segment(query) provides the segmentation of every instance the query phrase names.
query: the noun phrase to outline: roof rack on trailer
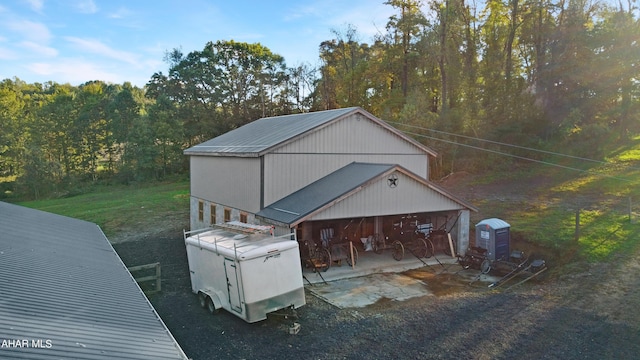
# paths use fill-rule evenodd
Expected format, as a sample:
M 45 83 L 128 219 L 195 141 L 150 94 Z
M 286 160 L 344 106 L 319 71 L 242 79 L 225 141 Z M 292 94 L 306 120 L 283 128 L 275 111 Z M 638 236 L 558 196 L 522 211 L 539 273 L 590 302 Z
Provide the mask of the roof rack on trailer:
M 217 229 L 222 229 L 227 230 L 241 234 L 248 235 L 264 233 L 268 233 L 272 236 L 274 236 L 273 227 L 265 225 L 259 225 L 244 223 L 237 221 L 226 222 L 228 223 L 216 224 L 212 224 L 208 227 L 194 230 L 189 230 L 183 229 L 183 236 L 185 240 L 190 236 L 195 236 L 199 237 L 199 235 L 205 232 Z
M 272 226 L 264 225 L 260 225 L 244 223 L 239 221 L 231 221 L 225 223 L 212 225 L 212 227 L 231 230 L 241 232 L 246 234 L 265 233 L 272 231 Z

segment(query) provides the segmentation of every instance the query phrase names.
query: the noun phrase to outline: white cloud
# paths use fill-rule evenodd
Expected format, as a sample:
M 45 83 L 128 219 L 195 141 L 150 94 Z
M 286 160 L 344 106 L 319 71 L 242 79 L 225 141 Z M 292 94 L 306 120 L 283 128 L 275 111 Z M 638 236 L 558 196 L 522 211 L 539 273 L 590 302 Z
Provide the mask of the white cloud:
M 39 56 L 48 57 L 54 57 L 58 55 L 58 50 L 54 48 L 42 45 L 34 42 L 28 41 L 20 42 L 20 46 L 34 53 Z
M 66 40 L 80 48 L 80 50 L 124 62 L 134 65 L 138 65 L 138 57 L 136 54 L 124 51 L 114 49 L 97 40 L 91 39 L 83 39 L 75 37 L 65 37 Z
M 52 36 L 47 26 L 41 23 L 24 20 L 18 21 L 11 21 L 7 24 L 7 28 L 13 31 L 22 35 L 22 36 L 30 41 L 41 43 L 48 42 Z
M 43 9 L 44 3 L 44 1 L 42 0 L 24 0 L 29 6 L 32 10 L 39 13 Z
M 133 13 L 132 11 L 127 8 L 123 7 L 118 8 L 115 12 L 111 12 L 108 16 L 110 18 L 117 19 L 121 19 L 126 18 L 132 15 Z
M 76 3 L 75 6 L 78 11 L 82 13 L 89 14 L 93 14 L 98 12 L 98 8 L 94 1 L 92 0 L 81 0 Z
M 107 18 L 114 20 L 114 22 L 112 23 L 125 28 L 134 29 L 138 31 L 145 29 L 145 14 L 141 14 L 129 8 L 121 7 L 116 10 L 111 12 L 106 15 Z

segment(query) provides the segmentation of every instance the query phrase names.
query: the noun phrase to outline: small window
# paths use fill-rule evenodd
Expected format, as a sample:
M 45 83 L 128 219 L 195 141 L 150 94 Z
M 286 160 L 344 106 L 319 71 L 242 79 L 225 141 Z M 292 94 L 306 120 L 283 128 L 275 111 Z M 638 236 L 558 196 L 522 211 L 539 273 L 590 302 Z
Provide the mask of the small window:
M 240 213 L 240 222 L 245 223 L 249 222 L 247 220 L 247 213 Z
M 224 222 L 228 222 L 231 221 L 231 209 L 227 208 L 225 208 L 224 211 Z
M 204 203 L 203 201 L 199 201 L 198 206 L 198 219 L 201 223 L 204 219 Z
M 216 224 L 216 206 L 217 205 L 214 204 L 210 205 L 210 224 Z

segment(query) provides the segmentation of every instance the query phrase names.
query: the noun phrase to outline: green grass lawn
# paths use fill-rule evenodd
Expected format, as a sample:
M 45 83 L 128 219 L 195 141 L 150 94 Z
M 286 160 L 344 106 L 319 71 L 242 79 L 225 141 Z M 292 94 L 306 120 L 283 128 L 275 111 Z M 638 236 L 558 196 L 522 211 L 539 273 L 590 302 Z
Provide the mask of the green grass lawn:
M 530 198 L 525 201 L 484 203 L 478 204 L 480 208 L 491 208 L 492 216 L 501 217 L 511 224 L 511 232 L 531 242 L 560 253 L 574 251 L 583 258 L 592 261 L 605 261 L 615 254 L 632 253 L 640 248 L 640 140 L 637 143 L 614 151 L 605 164 L 594 166 L 586 173 L 572 173 L 567 170 L 540 165 L 527 166 L 518 171 L 506 171 L 501 177 L 494 172 L 475 178 L 478 184 L 502 178 L 514 183 L 526 178 L 544 175 L 553 179 L 552 187 L 545 190 L 545 200 Z M 91 193 L 65 198 L 24 202 L 19 204 L 29 207 L 93 222 L 99 225 L 108 236 L 125 231 L 134 231 L 142 226 L 152 226 L 172 217 L 188 218 L 189 206 L 189 180 L 180 180 L 175 182 L 152 183 L 125 186 L 121 185 L 99 186 Z M 578 198 L 588 199 L 585 207 L 578 209 L 567 209 L 566 200 Z M 575 216 L 580 210 L 580 238 L 575 242 Z M 629 219 L 629 200 L 631 200 L 632 220 Z
M 183 215 L 189 211 L 189 183 L 187 179 L 176 182 L 167 182 L 136 185 L 106 185 L 98 186 L 93 192 L 72 197 L 33 201 L 21 202 L 20 205 L 45 211 L 88 221 L 98 224 L 108 237 L 120 231 L 133 230 L 143 224 L 158 221 L 171 216 Z
M 596 164 L 582 172 L 575 172 L 565 169 L 541 165 L 525 166 L 526 170 L 522 170 L 500 175 L 488 174 L 493 179 L 508 178 L 510 182 L 517 183 L 533 177 L 542 176 L 551 179 L 549 188 L 545 188 L 541 198 L 529 195 L 526 201 L 481 203 L 480 208 L 491 208 L 492 213 L 510 223 L 512 233 L 516 232 L 521 238 L 560 253 L 575 252 L 587 261 L 605 261 L 618 254 L 631 254 L 640 249 L 640 138 L 634 144 L 614 150 L 604 164 Z M 580 228 L 576 242 L 576 215 L 579 211 Z M 488 183 L 486 179 L 479 179 L 478 184 Z
M 640 207 L 640 147 L 637 141 L 628 146 L 618 149 L 607 159 L 607 163 L 591 168 L 588 173 L 558 185 L 552 191 L 575 197 L 582 196 L 593 199 L 594 203 L 580 209 L 580 227 L 578 244 L 580 252 L 589 260 L 607 260 L 611 255 L 618 254 L 631 253 L 640 246 L 640 229 L 637 212 Z M 572 228 L 575 229 L 576 216 L 574 212 L 560 217 L 566 226 L 572 224 Z M 547 220 L 558 215 L 554 214 L 543 219 Z M 572 242 L 574 237 L 573 230 L 571 236 Z

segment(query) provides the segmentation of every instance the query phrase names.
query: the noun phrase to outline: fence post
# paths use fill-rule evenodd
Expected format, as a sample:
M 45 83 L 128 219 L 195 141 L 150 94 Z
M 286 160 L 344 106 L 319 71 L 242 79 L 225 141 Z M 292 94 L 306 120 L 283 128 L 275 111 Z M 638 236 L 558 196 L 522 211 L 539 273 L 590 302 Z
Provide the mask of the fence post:
M 575 231 L 574 238 L 575 242 L 578 242 L 580 237 L 580 209 L 577 209 L 575 215 Z
M 160 292 L 161 290 L 161 267 L 159 262 L 157 263 L 156 264 L 156 285 L 155 290 L 156 292 Z
M 132 273 L 133 278 L 139 284 L 144 282 L 155 281 L 155 289 L 147 292 L 149 294 L 161 291 L 161 266 L 159 262 L 157 263 L 128 267 L 129 272 Z M 133 272 L 143 271 L 145 270 L 149 270 L 151 269 L 155 269 L 155 275 L 145 276 L 137 276 L 133 275 Z

